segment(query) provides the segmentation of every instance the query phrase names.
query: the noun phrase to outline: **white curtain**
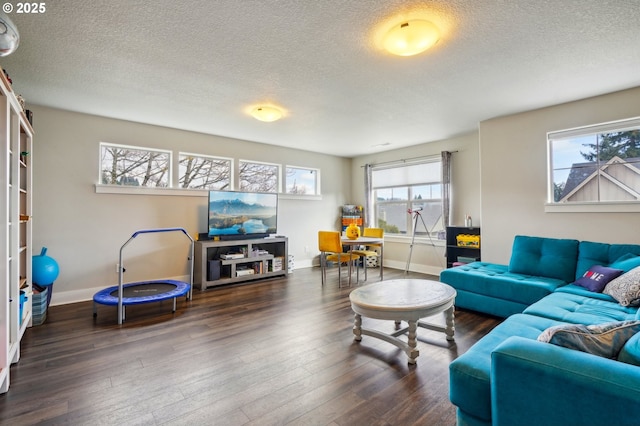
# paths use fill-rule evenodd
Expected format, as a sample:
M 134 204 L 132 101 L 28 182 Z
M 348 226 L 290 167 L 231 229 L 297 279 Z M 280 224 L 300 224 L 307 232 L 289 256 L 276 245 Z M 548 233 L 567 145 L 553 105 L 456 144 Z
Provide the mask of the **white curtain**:
M 364 164 L 364 182 L 365 196 L 364 217 L 364 221 L 365 227 L 375 227 L 375 224 L 372 223 L 373 219 L 373 212 L 372 183 L 372 164 Z
M 451 195 L 451 152 L 447 151 L 442 151 L 441 154 L 442 176 L 441 180 L 442 184 L 442 209 L 443 225 L 445 229 L 450 225 Z

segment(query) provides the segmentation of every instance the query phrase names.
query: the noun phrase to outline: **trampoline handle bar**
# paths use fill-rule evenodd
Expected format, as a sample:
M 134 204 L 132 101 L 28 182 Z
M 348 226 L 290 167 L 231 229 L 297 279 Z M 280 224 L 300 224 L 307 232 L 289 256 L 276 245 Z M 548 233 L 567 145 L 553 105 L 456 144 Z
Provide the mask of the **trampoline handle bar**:
M 140 234 L 154 233 L 171 232 L 179 231 L 182 232 L 190 238 L 192 238 L 184 228 L 176 227 L 178 228 L 159 228 L 153 229 L 139 230 L 133 233 L 131 238 L 135 238 Z
M 118 273 L 119 277 L 118 282 L 118 324 L 121 325 L 124 318 L 123 293 L 123 274 L 124 270 L 123 259 L 123 249 L 135 238 L 141 234 L 168 232 L 180 231 L 189 238 L 190 242 L 189 257 L 188 255 L 189 265 L 190 289 L 189 294 L 189 298 L 191 298 L 191 290 L 193 285 L 194 271 L 194 240 L 184 228 L 178 227 L 173 228 L 159 228 L 135 231 L 132 235 L 121 247 L 119 253 Z

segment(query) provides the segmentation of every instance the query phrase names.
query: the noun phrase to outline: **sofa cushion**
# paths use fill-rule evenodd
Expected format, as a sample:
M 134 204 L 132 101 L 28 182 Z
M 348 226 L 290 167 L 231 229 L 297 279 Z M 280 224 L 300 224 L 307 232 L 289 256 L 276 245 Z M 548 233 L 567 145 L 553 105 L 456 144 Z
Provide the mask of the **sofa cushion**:
M 529 305 L 551 293 L 560 286 L 565 285 L 564 281 L 556 279 L 512 273 L 507 270 L 507 266 L 482 262 L 473 262 L 473 263 L 443 270 L 440 275 L 440 281 L 449 285 L 459 290 L 494 298 L 500 300 L 507 300 L 525 305 Z M 475 309 L 482 310 L 480 306 Z
M 587 241 L 581 241 L 579 244 L 577 265 L 576 266 L 576 279 L 580 278 L 592 265 L 603 265 L 612 267 L 618 269 L 622 269 L 626 272 L 636 266 L 640 266 L 640 258 L 637 259 L 635 265 L 627 269 L 617 266 L 611 264 L 617 261 L 623 256 L 627 258 L 635 258 L 640 256 L 640 245 L 628 244 L 611 244 Z
M 584 275 L 573 283 L 575 284 L 584 287 L 593 292 L 602 292 L 606 284 L 623 273 L 624 270 L 607 267 L 600 265 L 593 265 L 583 274 Z
M 505 320 L 477 342 L 466 352 L 450 363 L 450 401 L 461 410 L 477 418 L 491 422 L 491 388 L 490 381 L 491 359 L 491 352 L 510 336 L 520 336 L 535 340 L 543 330 L 561 323 L 549 319 L 523 314 L 514 314 Z
M 615 321 L 637 320 L 638 309 L 634 307 L 623 307 L 614 299 L 610 296 L 602 293 L 594 293 L 582 287 L 571 284 L 558 289 L 552 294 L 531 305 L 524 310 L 525 314 L 535 315 L 569 323 L 580 324 L 597 324 Z
M 615 299 L 623 306 L 640 306 L 640 267 L 636 267 L 630 271 L 609 282 L 603 291 L 603 293 L 610 295 Z
M 640 321 L 619 321 L 594 325 L 574 324 L 553 326 L 545 330 L 538 336 L 537 340 L 541 342 L 549 343 L 607 358 L 616 359 L 620 351 L 627 341 L 640 330 Z
M 628 254 L 623 255 L 615 260 L 614 262 L 609 265 L 610 267 L 623 270 L 624 272 L 628 272 L 636 267 L 640 266 L 640 256 L 635 255 L 630 253 L 626 253 Z
M 640 333 L 637 333 L 628 340 L 625 344 L 621 350 L 618 355 L 618 361 L 624 362 L 633 365 L 640 366 Z
M 509 272 L 534 276 L 553 278 L 561 280 L 567 283 L 573 282 L 575 278 L 579 244 L 578 240 L 544 238 L 518 235 L 514 239 L 512 254 L 508 268 Z

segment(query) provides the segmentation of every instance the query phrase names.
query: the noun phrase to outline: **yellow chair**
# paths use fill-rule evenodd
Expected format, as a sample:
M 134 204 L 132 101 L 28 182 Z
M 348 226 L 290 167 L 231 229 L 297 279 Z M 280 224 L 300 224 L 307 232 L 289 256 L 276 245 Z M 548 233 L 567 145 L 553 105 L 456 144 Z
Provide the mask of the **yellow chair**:
M 382 252 L 383 248 L 382 244 L 366 244 L 364 249 L 358 250 L 353 250 L 352 253 L 361 256 L 363 266 L 365 273 L 365 282 L 367 279 L 367 274 L 366 257 L 376 257 L 378 265 L 380 268 L 380 280 L 384 279 L 383 278 Z M 362 237 L 384 238 L 384 230 L 381 228 L 364 228 Z
M 347 262 L 349 263 L 349 285 L 351 285 L 351 268 L 355 261 L 359 259 L 361 256 L 350 253 L 344 253 L 340 237 L 340 233 L 336 231 L 318 231 L 318 246 L 320 253 L 320 260 L 322 276 L 322 284 L 325 285 L 326 277 L 327 262 L 336 262 L 338 265 L 339 288 L 341 283 L 341 267 L 342 263 Z M 357 264 L 356 266 L 356 272 L 358 273 Z M 359 278 L 359 274 L 357 274 L 358 280 Z

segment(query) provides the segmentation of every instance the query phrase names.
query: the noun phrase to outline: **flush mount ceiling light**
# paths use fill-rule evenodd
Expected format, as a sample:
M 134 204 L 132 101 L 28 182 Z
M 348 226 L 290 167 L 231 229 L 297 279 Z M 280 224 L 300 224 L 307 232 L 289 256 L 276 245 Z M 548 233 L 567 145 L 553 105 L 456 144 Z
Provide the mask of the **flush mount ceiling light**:
M 440 33 L 437 27 L 429 21 L 418 19 L 413 20 L 407 20 L 393 26 L 384 37 L 383 41 L 383 45 L 386 50 L 395 55 L 402 56 L 410 56 L 418 54 L 425 51 L 438 42 Z
M 279 108 L 272 106 L 263 105 L 255 107 L 251 112 L 251 115 L 258 120 L 266 122 L 272 122 L 278 120 L 283 117 L 283 112 Z

